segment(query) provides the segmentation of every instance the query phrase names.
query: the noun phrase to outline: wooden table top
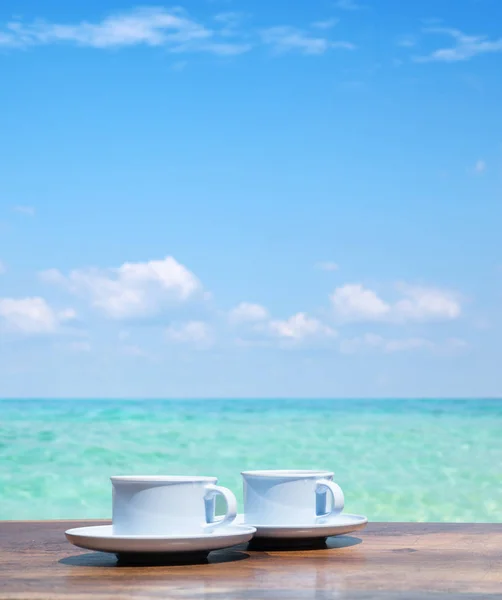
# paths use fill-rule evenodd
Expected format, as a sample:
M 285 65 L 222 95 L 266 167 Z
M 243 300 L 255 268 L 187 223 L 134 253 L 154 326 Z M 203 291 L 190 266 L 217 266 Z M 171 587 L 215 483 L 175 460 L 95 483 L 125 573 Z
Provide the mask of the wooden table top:
M 356 534 L 329 539 L 325 547 L 312 550 L 251 550 L 245 545 L 213 552 L 204 564 L 168 566 L 121 566 L 113 555 L 75 548 L 65 540 L 64 532 L 66 528 L 105 523 L 62 521 L 26 522 L 0 522 L 0 600 L 80 599 L 104 600 L 119 597 L 140 600 L 153 598 L 211 600 L 307 600 L 379 599 L 420 600 L 424 598 L 457 599 L 502 598 L 502 524 L 456 524 L 374 523 Z

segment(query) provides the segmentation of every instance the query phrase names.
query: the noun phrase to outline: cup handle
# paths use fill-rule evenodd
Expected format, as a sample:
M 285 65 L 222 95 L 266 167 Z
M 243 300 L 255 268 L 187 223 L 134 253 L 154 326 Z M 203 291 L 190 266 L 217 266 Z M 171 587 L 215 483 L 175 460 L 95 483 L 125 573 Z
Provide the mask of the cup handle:
M 332 499 L 332 506 L 331 510 L 324 514 L 318 515 L 317 514 L 317 518 L 325 518 L 330 516 L 334 516 L 339 514 L 343 511 L 344 507 L 344 495 L 342 490 L 340 486 L 330 480 L 322 479 L 317 482 L 316 493 L 320 493 L 322 491 L 327 490 L 330 492 Z
M 227 506 L 225 515 L 220 517 L 214 517 L 213 520 L 207 524 L 213 527 L 210 528 L 219 527 L 232 523 L 236 517 L 237 511 L 237 503 L 235 495 L 227 488 L 216 485 L 210 484 L 206 486 L 206 499 L 210 499 L 218 494 L 224 497 Z

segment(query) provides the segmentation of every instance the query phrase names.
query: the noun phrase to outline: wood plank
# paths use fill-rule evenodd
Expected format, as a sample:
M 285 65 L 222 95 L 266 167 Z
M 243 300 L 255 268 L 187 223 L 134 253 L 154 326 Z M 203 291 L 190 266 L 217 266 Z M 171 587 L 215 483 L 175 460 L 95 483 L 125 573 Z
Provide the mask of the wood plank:
M 502 598 L 502 524 L 373 523 L 357 534 L 329 539 L 326 547 L 314 550 L 254 551 L 245 546 L 211 553 L 206 564 L 163 566 L 120 566 L 113 555 L 92 552 L 69 545 L 64 536 L 64 529 L 103 522 L 78 521 L 0 522 L 0 600 L 61 598 L 103 600 L 119 596 L 138 599 L 163 598 L 189 598 L 213 600 L 314 599 L 350 599 L 383 598 L 417 600 L 426 597 L 474 599 L 489 597 Z

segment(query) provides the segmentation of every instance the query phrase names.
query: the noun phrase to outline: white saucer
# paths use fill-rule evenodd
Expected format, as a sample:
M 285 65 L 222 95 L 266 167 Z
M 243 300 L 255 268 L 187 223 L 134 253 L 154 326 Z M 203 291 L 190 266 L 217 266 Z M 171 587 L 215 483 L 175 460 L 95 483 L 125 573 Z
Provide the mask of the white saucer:
M 76 546 L 92 550 L 119 554 L 162 553 L 197 553 L 206 554 L 213 550 L 225 548 L 247 542 L 252 538 L 256 530 L 253 526 L 245 525 L 237 525 L 231 524 L 223 528 L 216 530 L 212 533 L 203 533 L 195 535 L 179 536 L 137 536 L 113 535 L 112 525 L 82 527 L 70 529 L 65 532 L 67 539 Z
M 256 529 L 255 538 L 292 539 L 316 539 L 347 534 L 361 529 L 365 527 L 368 521 L 366 517 L 358 515 L 346 514 L 342 514 L 329 518 L 324 523 L 289 525 L 268 525 L 252 524 Z M 244 514 L 238 514 L 234 522 L 235 525 L 239 525 L 244 524 Z

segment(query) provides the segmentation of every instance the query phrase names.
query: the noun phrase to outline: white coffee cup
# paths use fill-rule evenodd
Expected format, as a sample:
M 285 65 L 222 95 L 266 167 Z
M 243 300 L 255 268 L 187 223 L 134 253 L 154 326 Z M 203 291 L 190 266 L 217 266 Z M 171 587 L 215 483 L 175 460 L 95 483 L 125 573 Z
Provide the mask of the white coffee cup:
M 114 535 L 193 535 L 209 533 L 215 528 L 230 524 L 235 519 L 237 506 L 235 495 L 228 489 L 217 485 L 217 477 L 189 476 L 113 476 L 111 480 L 113 488 L 113 510 L 112 519 Z M 218 493 L 224 497 L 227 507 L 226 514 L 222 517 L 214 517 L 215 497 Z
M 329 518 L 341 513 L 344 507 L 344 496 L 342 490 L 333 480 L 333 472 L 310 470 L 261 470 L 242 472 L 244 491 L 244 519 L 247 524 L 284 526 L 307 525 L 323 522 Z

